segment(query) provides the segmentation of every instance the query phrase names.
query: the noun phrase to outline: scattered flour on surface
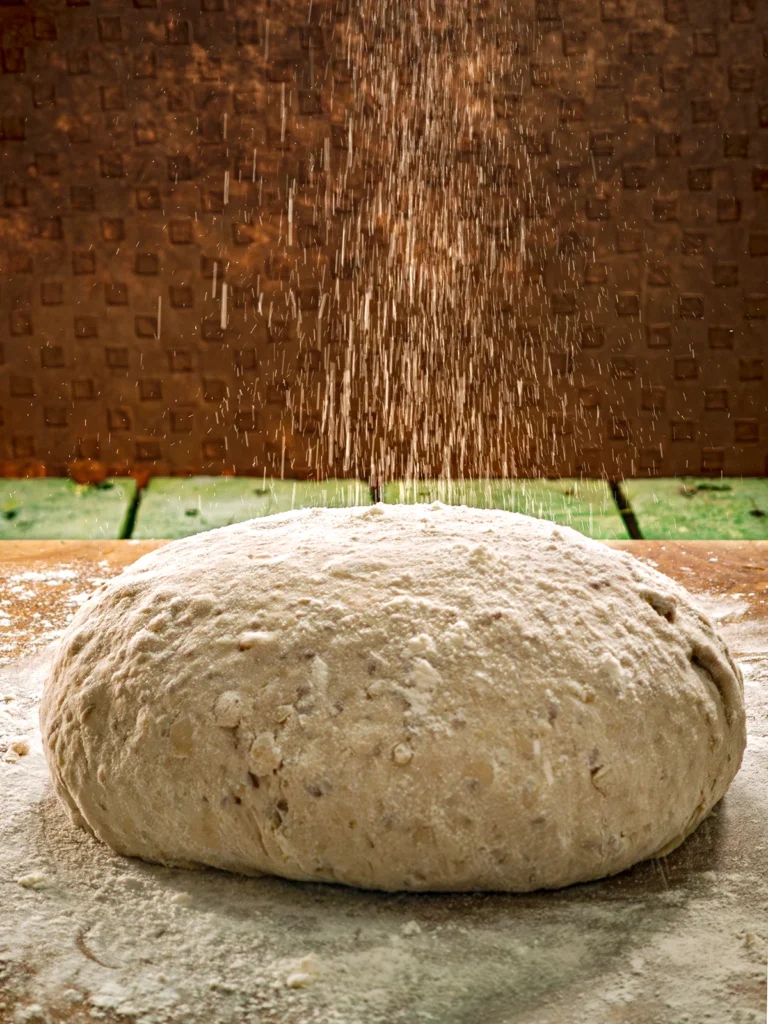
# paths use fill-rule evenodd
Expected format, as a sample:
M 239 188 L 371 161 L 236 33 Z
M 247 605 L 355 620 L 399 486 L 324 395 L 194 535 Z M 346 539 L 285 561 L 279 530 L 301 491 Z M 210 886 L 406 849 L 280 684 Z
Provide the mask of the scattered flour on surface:
M 70 824 L 51 792 L 37 724 L 37 709 L 48 651 L 0 672 L 0 752 L 13 737 L 27 737 L 30 751 L 12 761 L 0 759 L 0 1017 L 3 1024 L 37 1024 L 57 1020 L 168 1024 L 463 1024 L 478 1018 L 486 1023 L 587 1024 L 604 1019 L 651 1024 L 729 1020 L 729 1024 L 762 1023 L 768 908 L 765 774 L 768 769 L 768 645 L 762 625 L 727 616 L 722 631 L 744 670 L 751 741 L 743 767 L 722 807 L 673 855 L 600 883 L 523 897 L 485 895 L 387 895 L 329 886 L 161 868 L 117 856 Z
M 58 638 L 77 608 L 98 585 L 118 573 L 120 569 L 104 561 L 97 565 L 104 573 L 99 576 L 92 576 L 92 565 L 66 564 L 55 568 L 33 569 L 18 572 L 9 567 L 0 567 L 0 665 L 44 647 Z M 15 615 L 10 614 L 11 608 L 15 609 Z

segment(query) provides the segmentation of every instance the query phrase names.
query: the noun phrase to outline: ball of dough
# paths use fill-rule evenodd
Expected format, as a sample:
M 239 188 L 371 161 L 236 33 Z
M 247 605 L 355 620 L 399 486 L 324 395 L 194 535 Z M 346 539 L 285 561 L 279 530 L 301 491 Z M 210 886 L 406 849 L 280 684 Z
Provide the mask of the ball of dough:
M 533 890 L 607 876 L 678 846 L 720 800 L 739 767 L 746 739 L 741 677 L 723 642 L 683 589 L 645 564 L 562 527 L 512 513 L 434 505 L 302 510 L 231 526 L 176 542 L 145 555 L 82 605 L 63 639 L 44 693 L 41 716 L 45 746 L 58 793 L 77 822 L 120 853 L 170 865 L 199 866 L 388 890 Z

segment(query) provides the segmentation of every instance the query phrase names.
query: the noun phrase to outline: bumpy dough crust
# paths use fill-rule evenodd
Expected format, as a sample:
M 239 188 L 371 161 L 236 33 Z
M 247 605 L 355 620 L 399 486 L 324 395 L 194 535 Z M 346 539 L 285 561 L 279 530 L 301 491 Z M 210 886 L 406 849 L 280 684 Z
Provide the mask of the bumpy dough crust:
M 633 558 L 564 528 L 515 514 L 438 505 L 296 511 L 232 526 L 175 542 L 144 556 L 82 605 L 61 643 L 42 701 L 41 727 L 56 788 L 75 821 L 122 854 L 187 868 L 199 865 L 387 890 L 533 890 L 607 876 L 676 846 L 705 818 L 738 771 L 746 741 L 741 676 L 713 627 L 680 586 Z

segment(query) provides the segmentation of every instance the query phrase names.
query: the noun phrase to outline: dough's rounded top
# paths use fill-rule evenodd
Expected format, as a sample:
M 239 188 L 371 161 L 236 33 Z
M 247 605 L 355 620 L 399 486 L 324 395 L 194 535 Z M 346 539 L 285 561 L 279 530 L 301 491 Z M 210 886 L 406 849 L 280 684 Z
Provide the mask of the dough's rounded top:
M 64 638 L 43 699 L 44 738 L 58 790 L 76 820 L 121 852 L 167 863 L 198 864 L 388 889 L 525 889 L 552 887 L 612 873 L 681 842 L 722 796 L 739 767 L 745 741 L 741 677 L 713 627 L 683 589 L 647 565 L 564 527 L 507 512 L 432 505 L 378 505 L 366 508 L 302 510 L 239 524 L 175 542 L 144 556 L 82 605 Z

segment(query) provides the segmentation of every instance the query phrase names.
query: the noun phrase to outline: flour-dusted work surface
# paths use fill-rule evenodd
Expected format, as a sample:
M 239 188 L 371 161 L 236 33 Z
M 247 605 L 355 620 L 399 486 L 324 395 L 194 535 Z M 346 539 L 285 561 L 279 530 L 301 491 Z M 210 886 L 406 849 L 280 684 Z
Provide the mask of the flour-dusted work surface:
M 716 812 L 675 853 L 608 880 L 556 892 L 527 895 L 386 895 L 337 887 L 165 869 L 118 857 L 71 825 L 52 795 L 37 726 L 37 706 L 50 652 L 39 646 L 62 629 L 82 595 L 156 544 L 151 542 L 0 543 L 0 623 L 7 662 L 0 675 L 0 1021 L 119 1022 L 130 1024 L 391 1024 L 429 1020 L 443 1024 L 591 1024 L 602 1020 L 618 1024 L 751 1024 L 764 1019 L 768 899 L 765 823 L 768 806 L 768 544 L 757 542 L 620 542 L 689 588 L 720 627 L 744 674 L 750 741 L 742 770 Z
M 123 567 L 165 541 L 101 541 L 93 540 L 71 541 L 53 540 L 29 541 L 0 541 L 0 665 L 28 656 L 56 639 L 77 608 L 98 585 L 121 571 Z

